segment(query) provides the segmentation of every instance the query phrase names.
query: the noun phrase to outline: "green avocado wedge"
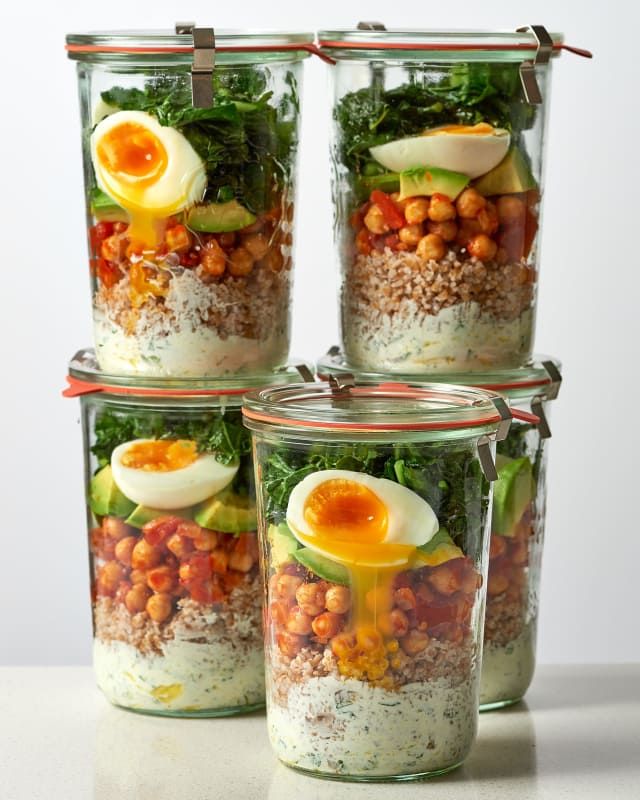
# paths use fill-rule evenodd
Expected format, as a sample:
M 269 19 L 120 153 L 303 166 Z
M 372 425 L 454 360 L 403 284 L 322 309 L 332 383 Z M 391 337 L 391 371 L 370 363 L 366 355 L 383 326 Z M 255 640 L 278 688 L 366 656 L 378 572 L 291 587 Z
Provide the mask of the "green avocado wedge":
M 129 216 L 126 210 L 117 204 L 104 192 L 97 187 L 91 193 L 90 208 L 91 212 L 95 219 L 101 222 L 120 222 L 129 223 Z
M 301 564 L 319 577 L 331 582 L 343 585 L 347 585 L 350 583 L 348 570 L 342 565 L 326 557 L 307 548 L 300 548 L 293 553 L 293 557 Z
M 255 505 L 250 502 L 248 497 L 238 495 L 226 489 L 196 507 L 193 511 L 193 518 L 202 527 L 224 533 L 238 534 L 244 532 L 255 531 L 257 526 L 256 510 Z
M 278 525 L 270 525 L 268 529 L 267 536 L 270 546 L 270 556 L 272 565 L 277 569 L 285 564 L 292 562 L 294 554 L 298 550 L 299 546 L 297 541 L 285 523 Z
M 256 216 L 234 199 L 227 202 L 202 205 L 195 206 L 188 211 L 186 217 L 186 224 L 192 231 L 207 233 L 219 233 L 232 232 L 246 227 L 256 222 Z
M 512 147 L 501 162 L 490 171 L 476 180 L 473 185 L 478 192 L 485 196 L 490 196 L 525 192 L 538 187 L 525 158 L 518 148 Z
M 514 537 L 515 529 L 524 512 L 533 499 L 535 486 L 531 461 L 525 456 L 514 460 L 503 456 L 498 461 L 498 479 L 494 485 L 494 492 L 492 522 L 492 532 L 501 536 Z
M 140 529 L 149 522 L 164 517 L 172 516 L 179 517 L 183 519 L 191 519 L 193 514 L 193 507 L 189 507 L 175 510 L 161 510 L 142 505 L 137 505 L 125 521 L 130 526 Z
M 109 516 L 127 517 L 135 507 L 135 503 L 127 498 L 116 485 L 110 465 L 106 465 L 90 479 L 88 491 L 88 503 L 93 513 L 97 516 Z
M 416 196 L 431 196 L 435 194 L 443 194 L 453 201 L 468 184 L 470 179 L 463 174 L 435 167 L 425 166 L 410 169 L 400 173 L 400 200 Z

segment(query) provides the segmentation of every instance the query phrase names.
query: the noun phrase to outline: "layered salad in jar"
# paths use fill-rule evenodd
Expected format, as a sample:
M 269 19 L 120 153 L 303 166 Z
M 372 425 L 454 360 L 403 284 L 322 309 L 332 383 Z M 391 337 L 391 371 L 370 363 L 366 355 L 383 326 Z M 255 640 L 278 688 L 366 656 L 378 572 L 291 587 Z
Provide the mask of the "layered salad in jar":
M 513 424 L 506 439 L 498 444 L 497 464 L 499 477 L 495 484 L 491 530 L 480 700 L 482 710 L 502 706 L 520 700 L 530 685 L 534 673 L 541 562 L 544 530 L 545 464 L 544 444 L 535 425 L 527 423 Z
M 192 108 L 189 74 L 150 74 L 130 88 L 130 77 L 102 92 L 93 107 L 86 149 L 90 251 L 96 355 L 101 369 L 114 374 L 165 376 L 215 376 L 270 369 L 286 361 L 289 343 L 289 308 L 293 206 L 293 170 L 297 139 L 297 93 L 294 73 L 289 73 L 277 97 L 269 86 L 274 82 L 267 67 L 216 68 L 212 107 Z
M 292 767 L 329 776 L 363 780 L 436 773 L 458 766 L 469 752 L 476 730 L 482 576 L 480 566 L 488 490 L 476 459 L 469 450 L 449 451 L 428 446 L 361 445 L 315 446 L 307 451 L 258 445 L 266 523 L 264 532 L 266 595 L 267 720 L 271 742 L 280 759 Z
M 535 176 L 539 171 L 538 153 L 530 153 L 524 132 L 534 127 L 535 109 L 523 99 L 517 64 L 457 64 L 447 68 L 406 69 L 403 83 L 387 89 L 375 76 L 370 86 L 345 94 L 335 106 L 334 159 L 337 165 L 334 190 L 338 207 L 338 243 L 342 265 L 342 335 L 346 361 L 359 368 L 395 372 L 465 371 L 517 366 L 527 358 L 532 348 L 536 278 L 536 235 L 539 223 L 540 186 Z
M 260 608 L 261 584 L 259 576 L 255 502 L 248 437 L 237 410 L 217 411 L 194 417 L 176 416 L 130 408 L 125 412 L 99 406 L 94 420 L 94 441 L 91 451 L 98 466 L 88 486 L 94 639 L 94 664 L 98 685 L 111 702 L 132 709 L 151 713 L 193 716 L 231 713 L 259 707 L 264 701 L 264 670 Z

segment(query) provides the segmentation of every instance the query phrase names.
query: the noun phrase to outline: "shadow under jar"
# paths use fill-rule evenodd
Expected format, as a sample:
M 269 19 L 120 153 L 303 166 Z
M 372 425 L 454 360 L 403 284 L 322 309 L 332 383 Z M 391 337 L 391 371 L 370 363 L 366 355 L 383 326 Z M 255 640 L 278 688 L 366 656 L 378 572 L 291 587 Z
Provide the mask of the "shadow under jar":
M 492 466 L 493 439 L 508 426 L 509 411 L 494 394 L 477 390 L 421 384 L 402 385 L 359 382 L 345 387 L 326 383 L 250 392 L 242 410 L 253 435 L 258 494 L 258 525 L 265 583 L 265 630 L 268 730 L 276 754 L 286 765 L 323 777 L 350 780 L 410 779 L 446 772 L 464 761 L 476 734 L 490 488 L 481 466 L 480 455 Z
M 118 31 L 67 36 L 67 49 L 78 68 L 95 346 L 99 367 L 112 373 L 160 377 L 215 376 L 267 371 L 287 362 L 290 336 L 290 305 L 295 177 L 302 65 L 311 34 L 215 32 L 215 64 L 208 76 L 198 76 L 212 96 L 204 100 L 192 91 L 193 36 L 188 33 Z M 197 57 L 213 57 L 207 48 Z
M 93 662 L 98 685 L 110 702 L 139 712 L 175 716 L 219 716 L 252 710 L 264 705 L 264 677 L 255 496 L 250 437 L 241 420 L 241 395 L 248 387 L 300 379 L 295 368 L 283 368 L 245 384 L 237 380 L 200 382 L 176 381 L 164 386 L 149 379 L 119 379 L 98 370 L 92 351 L 82 351 L 71 361 L 67 396 L 80 396 L 84 437 L 93 627 Z
M 319 33 L 322 49 L 337 60 L 331 70 L 333 89 L 333 129 L 331 151 L 336 248 L 341 270 L 341 336 L 346 359 L 353 368 L 398 373 L 465 371 L 519 366 L 532 354 L 539 261 L 538 249 L 543 182 L 544 137 L 551 66 L 532 33 L 431 33 L 424 31 L 344 30 Z M 537 62 L 525 93 L 521 73 L 532 60 Z M 558 54 L 562 39 L 554 33 L 546 55 Z
M 552 435 L 548 423 L 549 403 L 557 397 L 561 381 L 560 362 L 545 356 L 538 356 L 519 369 L 487 371 L 481 375 L 469 373 L 438 376 L 448 384 L 473 383 L 480 388 L 498 391 L 507 398 L 514 417 L 507 436 L 497 443 L 496 459 L 498 478 L 494 485 L 480 697 L 480 710 L 488 710 L 515 703 L 525 695 L 534 674 L 542 558 L 547 500 L 546 470 L 547 440 Z M 317 363 L 318 374 L 325 379 L 330 376 L 339 381 L 351 372 L 339 348 L 334 348 Z M 356 372 L 357 380 L 382 380 L 384 376 L 371 372 Z

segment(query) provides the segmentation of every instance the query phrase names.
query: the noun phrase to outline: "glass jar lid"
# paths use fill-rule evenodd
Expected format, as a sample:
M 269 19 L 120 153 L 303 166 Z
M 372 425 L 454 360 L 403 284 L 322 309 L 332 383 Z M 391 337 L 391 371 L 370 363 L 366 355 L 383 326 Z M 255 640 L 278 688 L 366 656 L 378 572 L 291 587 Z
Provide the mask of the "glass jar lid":
M 505 401 L 495 393 L 481 389 L 432 383 L 400 383 L 358 380 L 341 381 L 332 375 L 329 380 L 325 381 L 250 391 L 244 398 L 243 412 L 247 426 L 254 429 L 265 427 L 303 429 L 312 432 L 381 433 L 423 431 L 469 431 L 475 428 L 478 434 L 494 434 L 500 439 L 506 436 L 512 416 Z
M 217 378 L 160 378 L 156 377 L 113 375 L 100 370 L 93 349 L 84 349 L 77 352 L 70 362 L 67 378 L 68 386 L 63 392 L 64 397 L 75 397 L 91 394 L 101 393 L 111 395 L 157 398 L 196 398 L 228 396 L 240 396 L 250 389 L 259 387 L 285 385 L 305 380 L 313 381 L 312 369 L 307 362 L 292 360 L 289 364 L 269 372 L 247 375 L 239 375 Z
M 198 30 L 192 23 L 177 23 L 174 31 L 168 30 L 117 30 L 71 33 L 66 36 L 66 49 L 70 59 L 82 61 L 135 60 L 169 56 L 175 61 L 191 62 L 194 52 L 194 30 Z M 215 53 L 225 63 L 242 63 L 277 57 L 281 59 L 285 57 L 302 58 L 317 50 L 314 45 L 314 35 L 309 32 L 261 30 L 216 29 L 213 37 Z M 198 29 L 210 31 L 214 29 Z
M 321 48 L 337 59 L 379 59 L 382 53 L 385 58 L 396 58 L 403 59 L 417 57 L 424 59 L 426 54 L 447 60 L 479 60 L 522 61 L 535 58 L 541 49 L 548 49 L 548 56 L 559 55 L 563 49 L 585 57 L 592 57 L 589 51 L 564 44 L 563 33 L 549 33 L 541 26 L 529 26 L 514 31 L 436 30 L 414 29 L 387 29 L 380 23 L 361 23 L 354 29 L 323 30 L 318 33 L 318 42 Z
M 562 379 L 561 372 L 561 362 L 557 359 L 544 355 L 534 355 L 530 361 L 520 367 L 509 369 L 490 369 L 480 372 L 439 373 L 433 380 L 447 384 L 473 386 L 502 394 L 511 401 L 527 399 L 542 395 L 545 400 L 551 400 L 557 397 Z M 347 364 L 341 350 L 337 346 L 332 348 L 318 360 L 316 369 L 319 376 L 325 379 L 331 375 L 338 376 L 347 374 L 354 375 L 357 380 L 376 381 L 388 380 L 388 374 L 360 370 Z M 394 374 L 394 379 L 403 382 L 417 379 L 415 374 Z

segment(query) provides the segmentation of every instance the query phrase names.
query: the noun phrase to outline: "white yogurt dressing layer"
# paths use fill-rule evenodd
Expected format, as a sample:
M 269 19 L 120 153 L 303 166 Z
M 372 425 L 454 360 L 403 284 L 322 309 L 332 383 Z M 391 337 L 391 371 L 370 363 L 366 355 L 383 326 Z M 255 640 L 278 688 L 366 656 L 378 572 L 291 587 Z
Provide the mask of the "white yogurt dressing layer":
M 477 686 L 475 681 L 466 681 L 453 688 L 444 680 L 407 684 L 395 693 L 351 679 L 342 680 L 332 676 L 311 678 L 290 687 L 286 708 L 268 700 L 267 721 L 271 742 L 279 758 L 289 765 L 307 770 L 354 777 L 414 775 L 442 770 L 461 763 L 470 750 L 477 728 Z
M 126 333 L 123 328 L 106 318 L 99 310 L 94 308 L 94 337 L 97 361 L 102 370 L 116 374 L 130 374 L 166 377 L 203 377 L 210 375 L 234 374 L 251 370 L 263 371 L 273 369 L 286 361 L 289 341 L 285 335 L 275 335 L 266 340 L 256 340 L 234 335 L 221 339 L 215 331 L 205 326 L 192 330 L 187 329 L 146 336 Z
M 185 712 L 214 711 L 264 703 L 264 661 L 262 652 L 256 647 L 242 652 L 226 643 L 199 643 L 174 640 L 165 644 L 163 655 L 145 655 L 131 645 L 118 641 L 105 642 L 94 639 L 93 660 L 98 686 L 112 703 L 134 709 L 159 712 Z
M 384 315 L 376 324 L 351 315 L 344 327 L 344 341 L 345 355 L 349 363 L 368 369 L 412 372 L 463 371 L 519 366 L 531 352 L 533 336 L 533 313 L 529 308 L 513 321 L 502 321 L 482 311 L 478 303 L 467 303 L 446 307 L 436 315 Z
M 535 636 L 531 622 L 516 639 L 503 646 L 497 646 L 490 643 L 484 645 L 480 687 L 480 705 L 520 699 L 526 692 L 532 680 L 535 668 Z

